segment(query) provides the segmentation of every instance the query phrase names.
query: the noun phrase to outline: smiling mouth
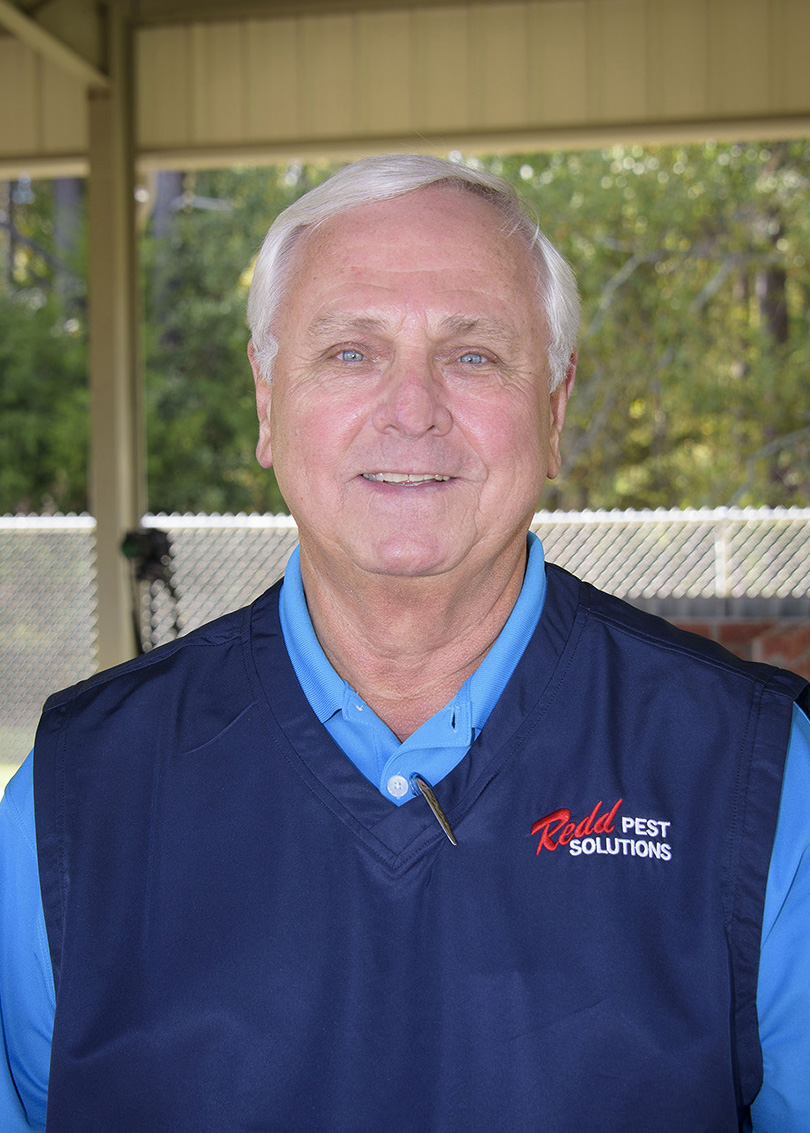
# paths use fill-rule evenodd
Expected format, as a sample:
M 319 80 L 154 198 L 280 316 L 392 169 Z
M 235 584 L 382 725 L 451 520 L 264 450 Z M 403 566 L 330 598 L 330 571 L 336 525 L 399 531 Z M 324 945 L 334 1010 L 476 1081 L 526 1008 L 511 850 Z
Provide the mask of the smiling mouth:
M 433 482 L 443 482 L 449 480 L 450 476 L 439 474 L 404 473 L 394 472 L 379 472 L 377 473 L 363 473 L 363 478 L 371 481 L 394 484 L 419 484 Z

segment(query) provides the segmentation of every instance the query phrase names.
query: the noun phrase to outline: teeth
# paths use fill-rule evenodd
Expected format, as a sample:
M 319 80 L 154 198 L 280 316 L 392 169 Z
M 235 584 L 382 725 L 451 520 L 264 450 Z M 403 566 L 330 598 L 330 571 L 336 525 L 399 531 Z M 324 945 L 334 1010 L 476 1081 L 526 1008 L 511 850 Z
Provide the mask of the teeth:
M 409 483 L 421 483 L 433 481 L 443 482 L 448 480 L 449 476 L 438 474 L 419 474 L 388 472 L 374 473 L 363 473 L 364 478 L 374 481 L 394 484 Z

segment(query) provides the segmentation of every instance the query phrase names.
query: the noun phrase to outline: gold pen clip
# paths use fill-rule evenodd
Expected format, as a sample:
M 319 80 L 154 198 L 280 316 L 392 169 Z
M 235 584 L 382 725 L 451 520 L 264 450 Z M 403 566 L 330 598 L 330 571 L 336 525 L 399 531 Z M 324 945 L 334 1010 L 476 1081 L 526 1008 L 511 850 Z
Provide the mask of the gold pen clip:
M 458 844 L 451 827 L 429 783 L 419 775 L 415 773 L 410 776 L 410 785 L 415 794 L 420 792 L 427 802 L 430 808 L 450 842 L 454 845 Z

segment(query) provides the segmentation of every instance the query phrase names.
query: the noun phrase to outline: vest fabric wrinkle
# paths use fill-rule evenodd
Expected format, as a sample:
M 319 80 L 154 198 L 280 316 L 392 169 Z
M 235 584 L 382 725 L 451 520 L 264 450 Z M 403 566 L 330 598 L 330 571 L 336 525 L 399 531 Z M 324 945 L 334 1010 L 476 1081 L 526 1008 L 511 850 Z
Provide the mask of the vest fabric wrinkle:
M 47 1129 L 97 1131 L 370 1131 L 396 1127 L 404 1133 L 599 1128 L 609 1133 L 737 1130 L 762 1082 L 756 995 L 762 911 L 792 709 L 807 683 L 787 672 L 744 663 L 549 566 L 546 604 L 537 629 L 477 741 L 435 790 L 460 844 L 453 848 L 420 798 L 395 808 L 346 758 L 311 710 L 291 667 L 278 621 L 278 585 L 247 608 L 49 700 L 37 735 L 34 768 L 40 877 L 56 990 Z

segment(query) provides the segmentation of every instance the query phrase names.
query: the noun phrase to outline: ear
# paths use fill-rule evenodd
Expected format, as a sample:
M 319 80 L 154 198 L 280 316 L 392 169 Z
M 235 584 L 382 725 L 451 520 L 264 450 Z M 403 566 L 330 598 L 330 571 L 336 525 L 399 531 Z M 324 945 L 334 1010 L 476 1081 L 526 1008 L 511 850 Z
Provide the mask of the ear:
M 272 456 L 270 432 L 270 418 L 272 385 L 262 375 L 252 340 L 248 344 L 247 352 L 254 378 L 256 397 L 257 414 L 259 422 L 259 437 L 256 450 L 257 461 L 264 467 L 269 469 L 272 465 Z
M 547 477 L 553 479 L 559 474 L 561 463 L 560 441 L 565 418 L 568 401 L 572 391 L 575 379 L 577 359 L 577 351 L 573 350 L 564 378 L 550 395 L 549 446 Z

